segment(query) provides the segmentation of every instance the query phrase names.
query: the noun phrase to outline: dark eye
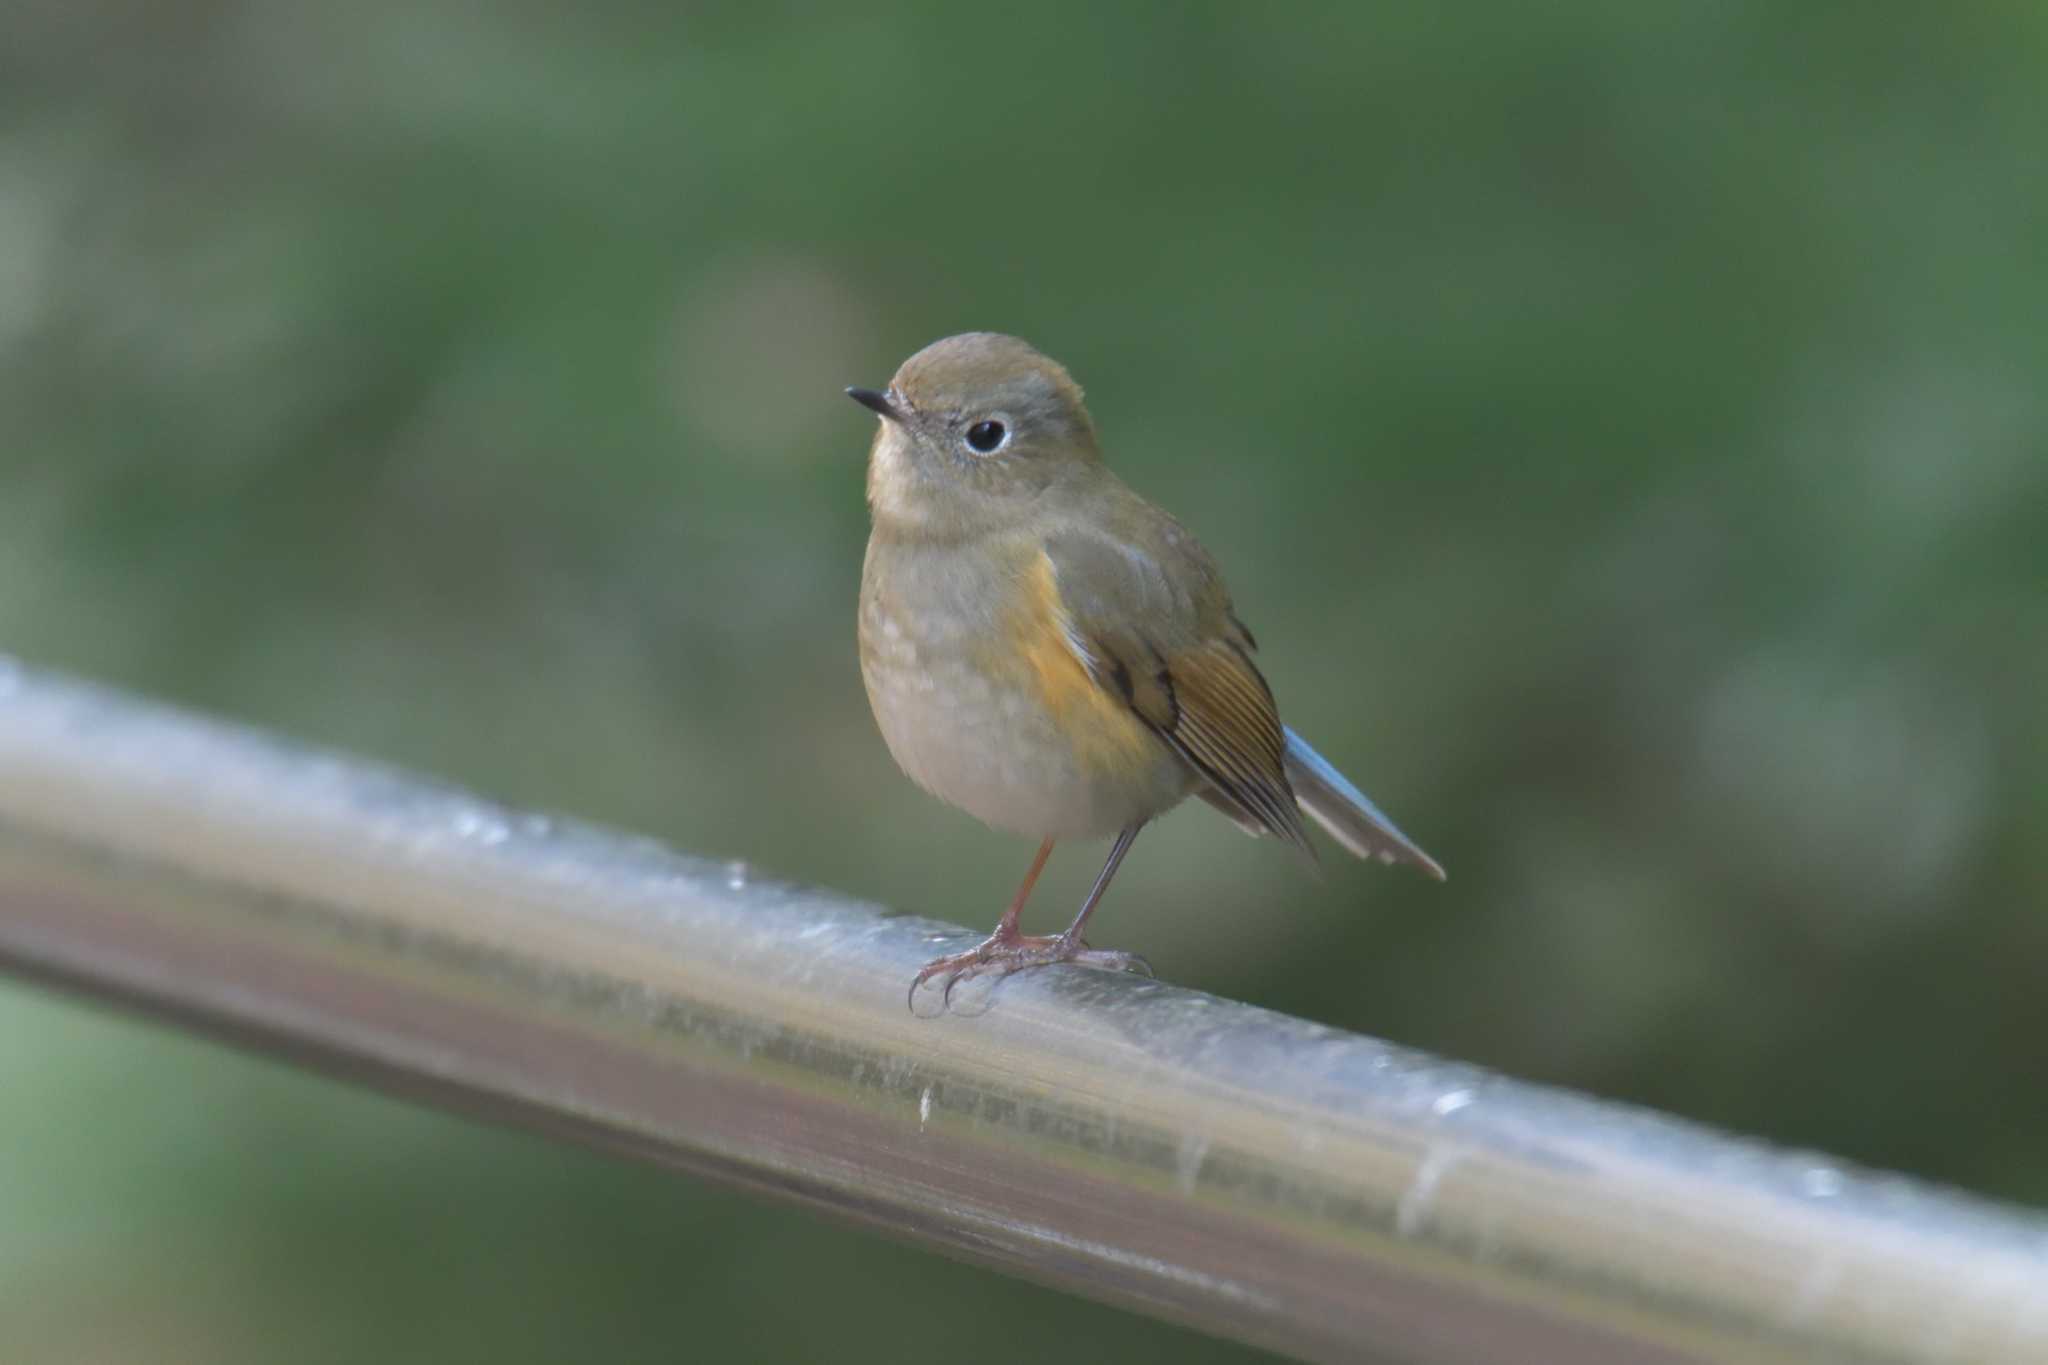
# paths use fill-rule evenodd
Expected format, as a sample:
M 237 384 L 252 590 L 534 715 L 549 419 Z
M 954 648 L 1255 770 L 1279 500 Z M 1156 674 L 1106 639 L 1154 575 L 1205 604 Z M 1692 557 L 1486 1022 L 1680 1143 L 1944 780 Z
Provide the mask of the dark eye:
M 1008 436 L 1008 430 L 1002 422 L 991 420 L 983 420 L 971 425 L 966 434 L 966 441 L 972 449 L 981 454 L 992 453 L 1002 447 Z

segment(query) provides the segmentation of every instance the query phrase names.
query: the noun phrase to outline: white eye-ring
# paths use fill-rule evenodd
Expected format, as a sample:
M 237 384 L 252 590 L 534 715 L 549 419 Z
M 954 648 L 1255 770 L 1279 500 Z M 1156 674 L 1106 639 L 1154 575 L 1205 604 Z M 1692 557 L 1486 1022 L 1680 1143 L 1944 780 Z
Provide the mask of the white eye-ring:
M 982 418 L 969 425 L 962 437 L 969 449 L 978 455 L 990 455 L 1004 448 L 1011 439 L 1011 426 L 998 415 Z

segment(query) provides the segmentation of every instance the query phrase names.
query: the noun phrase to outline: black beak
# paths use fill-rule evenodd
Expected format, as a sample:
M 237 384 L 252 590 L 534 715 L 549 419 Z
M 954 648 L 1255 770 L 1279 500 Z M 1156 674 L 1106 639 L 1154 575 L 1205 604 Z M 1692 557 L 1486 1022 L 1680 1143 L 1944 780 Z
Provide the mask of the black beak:
M 845 391 L 850 398 L 884 418 L 893 422 L 901 423 L 903 417 L 885 393 L 870 389 L 849 386 Z

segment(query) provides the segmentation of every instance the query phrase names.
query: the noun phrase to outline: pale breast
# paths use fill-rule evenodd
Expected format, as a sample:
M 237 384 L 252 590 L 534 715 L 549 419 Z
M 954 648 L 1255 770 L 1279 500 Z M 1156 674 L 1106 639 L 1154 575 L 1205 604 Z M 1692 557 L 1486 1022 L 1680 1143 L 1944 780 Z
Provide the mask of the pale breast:
M 877 723 L 896 762 L 921 786 L 993 826 L 1036 837 L 1097 837 L 1160 814 L 1188 794 L 1195 780 L 1178 756 L 1090 681 L 1048 618 L 1029 559 L 988 546 L 911 546 L 871 541 L 863 578 L 859 630 L 863 676 Z

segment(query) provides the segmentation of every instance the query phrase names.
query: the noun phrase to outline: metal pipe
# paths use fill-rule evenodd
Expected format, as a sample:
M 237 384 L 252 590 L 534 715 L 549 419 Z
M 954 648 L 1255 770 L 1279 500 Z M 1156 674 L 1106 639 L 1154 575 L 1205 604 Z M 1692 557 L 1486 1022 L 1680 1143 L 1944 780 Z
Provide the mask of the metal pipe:
M 1809 1155 L 1785 1153 L 1641 1111 L 1560 1093 L 1169 985 L 1059 968 L 1019 976 L 941 1019 L 914 1018 L 903 1001 L 910 973 L 961 932 L 600 831 L 509 811 L 460 792 L 0 662 L 0 964 L 378 1082 L 799 1201 L 1026 1278 L 1312 1360 L 1397 1359 L 1423 1362 L 2048 1361 L 2048 1219 Z

